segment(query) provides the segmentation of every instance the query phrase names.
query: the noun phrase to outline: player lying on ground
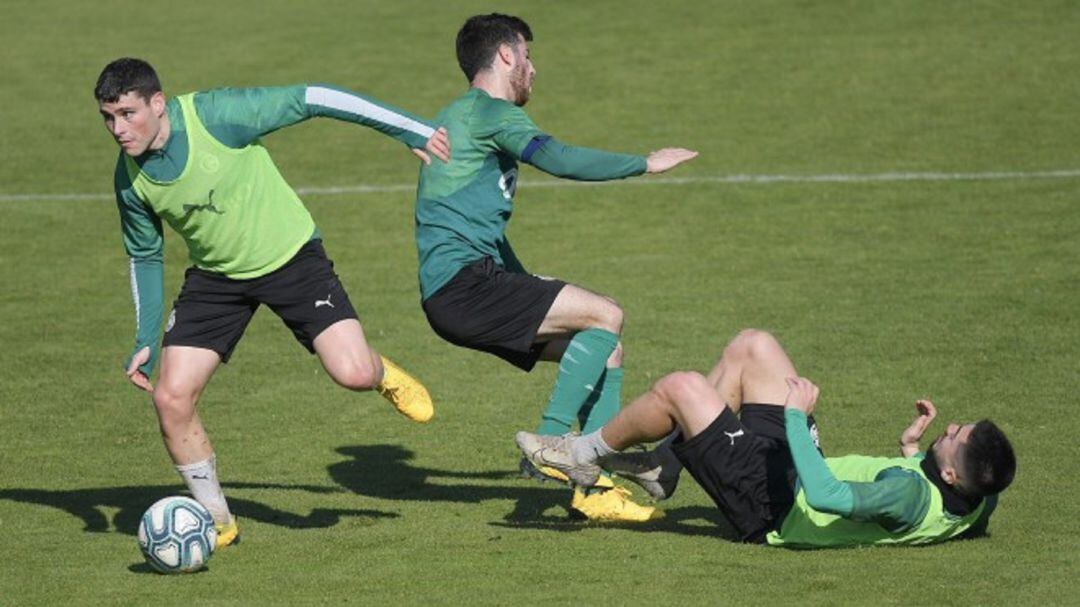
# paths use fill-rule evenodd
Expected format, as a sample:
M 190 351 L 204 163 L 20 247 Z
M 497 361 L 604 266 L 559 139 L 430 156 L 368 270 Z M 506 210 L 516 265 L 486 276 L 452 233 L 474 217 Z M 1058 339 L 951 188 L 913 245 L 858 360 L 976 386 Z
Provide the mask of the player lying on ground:
M 144 61 L 124 57 L 109 64 L 100 75 L 94 93 L 107 129 L 121 148 L 115 171 L 115 186 L 125 249 L 130 257 L 131 284 L 136 308 L 136 345 L 126 364 L 126 373 L 134 385 L 151 392 L 167 450 L 194 497 L 211 511 L 219 528 L 218 545 L 234 542 L 238 532 L 217 479 L 214 453 L 195 405 L 218 365 L 228 360 L 256 309 L 265 303 L 283 320 L 303 346 L 317 355 L 333 381 L 351 390 L 377 390 L 413 421 L 426 422 L 434 412 L 425 387 L 370 348 L 346 293 L 322 247 L 321 236 L 305 206 L 281 176 L 258 138 L 282 128 L 321 115 L 367 126 L 403 142 L 427 163 L 431 153 L 446 162 L 450 155 L 446 132 L 392 107 L 348 91 L 325 86 L 304 85 L 270 88 L 219 89 L 166 99 L 154 69 Z M 184 238 L 192 262 L 165 329 L 160 374 L 155 388 L 149 380 L 155 361 L 163 304 L 163 220 Z
M 612 299 L 577 286 L 527 273 L 504 234 L 512 213 L 520 160 L 554 176 L 580 180 L 604 181 L 666 171 L 697 155 L 686 149 L 664 149 L 645 156 L 612 153 L 567 145 L 539 129 L 522 109 L 530 97 L 535 71 L 529 56 L 530 27 L 519 18 L 492 13 L 469 18 L 457 34 L 457 60 L 471 87 L 438 114 L 437 122 L 447 128 L 456 148 L 452 162 L 422 166 L 416 202 L 416 233 L 422 306 L 434 332 L 456 345 L 490 353 L 528 372 L 538 360 L 559 361 L 559 374 L 539 428 L 542 434 L 563 434 L 577 421 L 588 431 L 599 427 L 619 410 L 621 384 L 621 350 L 619 342 L 624 313 Z M 640 507 L 627 500 L 625 491 L 597 490 L 588 495 L 576 491 L 571 508 L 592 519 L 645 520 L 658 514 L 653 507 Z
M 1005 435 L 989 420 L 963 425 L 951 424 L 925 454 L 919 452 L 919 440 L 937 412 L 929 401 L 918 401 L 919 416 L 901 435 L 901 458 L 853 455 L 824 458 L 817 446 L 817 429 L 812 415 L 819 388 L 798 374 L 777 340 L 766 332 L 747 330 L 730 342 L 708 377 L 692 372 L 674 373 L 663 378 L 598 431 L 582 436 L 549 437 L 522 432 L 516 437 L 520 448 L 535 464 L 559 468 L 575 482 L 587 486 L 596 481 L 602 467 L 637 482 L 658 500 L 671 496 L 684 466 L 716 503 L 742 541 L 794 547 L 824 547 L 872 544 L 924 544 L 983 533 L 1000 492 L 1010 485 L 1016 468 L 1013 450 Z M 655 451 L 617 453 L 631 446 L 668 437 Z

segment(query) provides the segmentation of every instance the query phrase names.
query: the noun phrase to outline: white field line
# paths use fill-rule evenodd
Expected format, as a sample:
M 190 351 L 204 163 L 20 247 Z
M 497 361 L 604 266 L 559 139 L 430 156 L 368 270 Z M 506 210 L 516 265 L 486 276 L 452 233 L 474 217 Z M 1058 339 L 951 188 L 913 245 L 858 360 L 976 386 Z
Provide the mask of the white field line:
M 964 173 L 920 172 L 894 172 L 871 174 L 768 175 L 741 174 L 714 176 L 660 177 L 604 182 L 585 182 L 566 180 L 521 181 L 519 185 L 527 189 L 535 188 L 577 187 L 626 185 L 635 186 L 663 185 L 726 184 L 827 183 L 911 182 L 924 181 L 953 182 L 964 181 L 1013 181 L 1080 178 L 1080 168 L 1043 171 L 1007 171 Z M 347 186 L 309 186 L 296 188 L 297 194 L 304 196 L 402 192 L 415 191 L 416 184 L 393 184 L 385 185 L 360 184 Z M 0 193 L 0 202 L 69 201 L 94 201 L 111 200 L 114 195 L 102 193 L 47 193 L 8 194 Z

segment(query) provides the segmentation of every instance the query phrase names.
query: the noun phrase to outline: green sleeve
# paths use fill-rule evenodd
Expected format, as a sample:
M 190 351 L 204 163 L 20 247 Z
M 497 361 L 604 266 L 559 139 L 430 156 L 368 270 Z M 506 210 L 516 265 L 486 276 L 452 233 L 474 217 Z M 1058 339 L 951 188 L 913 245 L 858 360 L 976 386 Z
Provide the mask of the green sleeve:
M 149 209 L 132 189 L 122 157 L 118 164 L 115 178 L 116 196 L 120 217 L 124 247 L 130 259 L 129 265 L 130 281 L 135 309 L 136 329 L 135 345 L 123 364 L 125 370 L 136 352 L 145 347 L 150 347 L 150 360 L 139 368 L 149 378 L 159 353 L 158 336 L 163 314 L 163 233 L 160 218 Z
M 815 447 L 807 426 L 807 416 L 797 409 L 787 408 L 785 412 L 785 427 L 790 449 L 807 502 L 815 510 L 838 515 L 855 521 L 876 523 L 892 533 L 904 531 L 917 525 L 926 514 L 930 500 L 929 487 L 916 472 L 896 467 L 884 470 L 878 474 L 873 482 L 844 482 L 835 478 L 821 454 Z
M 642 174 L 646 171 L 646 159 L 641 156 L 623 154 L 567 145 L 550 136 L 542 135 L 533 138 L 524 149 L 521 159 L 541 170 L 558 177 L 587 181 L 602 181 L 619 179 Z
M 227 146 L 235 148 L 243 147 L 272 132 L 314 117 L 329 117 L 366 126 L 394 138 L 410 147 L 422 148 L 434 132 L 434 128 L 424 120 L 388 104 L 352 91 L 326 85 L 301 85 L 281 87 L 239 88 L 216 89 L 195 94 L 195 104 L 199 117 L 212 135 Z
M 144 347 L 150 347 L 150 359 L 138 368 L 149 378 L 159 355 L 158 333 L 161 325 L 163 306 L 163 259 L 140 259 L 132 258 L 130 271 L 132 291 L 136 314 L 136 342 L 131 353 L 124 361 L 125 371 L 133 356 Z
M 894 533 L 904 532 L 917 526 L 926 515 L 930 504 L 930 490 L 928 485 L 917 472 L 897 467 L 882 470 L 872 483 L 848 483 L 853 493 L 853 507 L 849 518 L 856 521 L 875 522 L 888 531 Z
M 850 485 L 835 478 L 821 454 L 815 446 L 807 425 L 807 417 L 803 412 L 793 408 L 785 408 L 785 429 L 789 447 L 796 469 L 799 481 L 805 494 L 807 502 L 813 509 L 846 517 L 851 514 L 854 504 L 854 497 Z

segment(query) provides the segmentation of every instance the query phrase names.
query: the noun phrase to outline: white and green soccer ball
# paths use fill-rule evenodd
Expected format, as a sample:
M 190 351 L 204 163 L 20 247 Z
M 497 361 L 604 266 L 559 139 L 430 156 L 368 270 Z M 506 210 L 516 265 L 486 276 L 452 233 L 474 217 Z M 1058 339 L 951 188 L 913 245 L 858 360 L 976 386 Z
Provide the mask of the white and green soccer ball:
M 217 534 L 212 517 L 206 508 L 193 499 L 182 496 L 170 496 L 157 501 L 143 514 L 138 530 L 138 543 L 147 562 L 160 573 L 170 574 L 195 572 L 204 566 L 214 552 Z

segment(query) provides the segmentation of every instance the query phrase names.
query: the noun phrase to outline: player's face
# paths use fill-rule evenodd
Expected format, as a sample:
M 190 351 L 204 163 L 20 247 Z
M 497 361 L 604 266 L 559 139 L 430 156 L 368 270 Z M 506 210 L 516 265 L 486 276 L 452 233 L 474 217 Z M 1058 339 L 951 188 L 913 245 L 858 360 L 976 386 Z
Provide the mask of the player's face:
M 531 61 L 528 43 L 519 34 L 519 41 L 513 48 L 515 59 L 515 65 L 510 75 L 510 81 L 514 97 L 513 101 L 518 107 L 523 106 L 528 102 L 536 72 Z
M 959 456 L 967 442 L 974 428 L 975 424 L 960 425 L 953 423 L 948 425 L 944 433 L 936 439 L 931 448 L 937 460 L 939 467 L 951 467 L 955 469 L 959 468 Z
M 158 149 L 163 145 L 164 141 L 158 141 L 162 133 L 162 119 L 165 108 L 164 95 L 159 92 L 154 94 L 148 102 L 139 93 L 132 91 L 121 96 L 114 102 L 100 102 L 98 111 L 102 116 L 107 129 L 124 152 L 129 156 L 136 157 L 141 155 L 151 148 Z

